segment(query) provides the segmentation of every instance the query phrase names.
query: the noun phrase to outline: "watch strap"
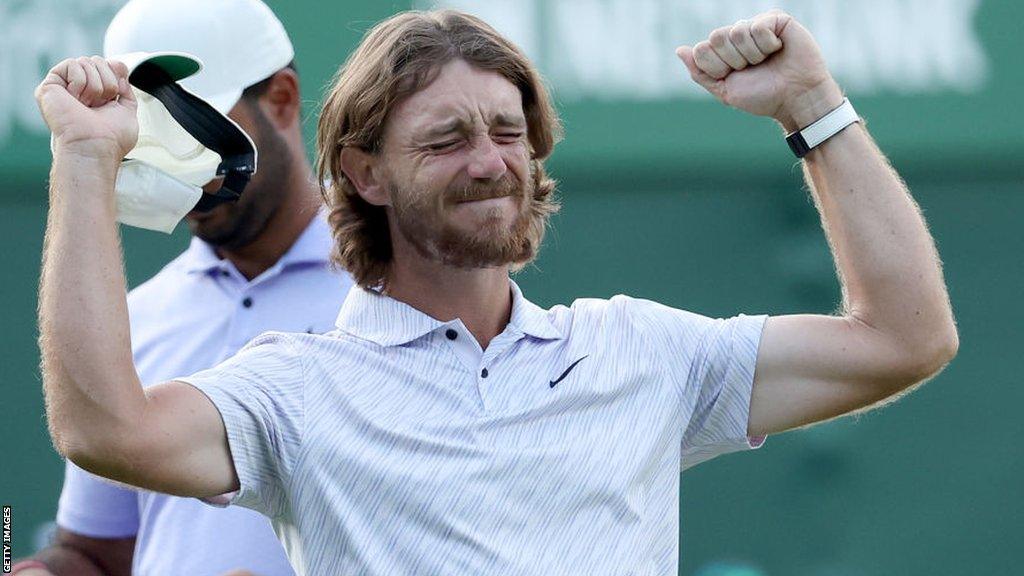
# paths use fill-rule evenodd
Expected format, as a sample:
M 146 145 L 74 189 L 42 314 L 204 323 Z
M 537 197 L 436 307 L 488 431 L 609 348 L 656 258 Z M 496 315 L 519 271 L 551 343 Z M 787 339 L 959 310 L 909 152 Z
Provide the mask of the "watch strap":
M 861 120 L 848 99 L 844 98 L 843 103 L 818 120 L 806 127 L 787 135 L 786 140 L 794 154 L 799 158 L 803 158 L 813 149 L 851 124 Z

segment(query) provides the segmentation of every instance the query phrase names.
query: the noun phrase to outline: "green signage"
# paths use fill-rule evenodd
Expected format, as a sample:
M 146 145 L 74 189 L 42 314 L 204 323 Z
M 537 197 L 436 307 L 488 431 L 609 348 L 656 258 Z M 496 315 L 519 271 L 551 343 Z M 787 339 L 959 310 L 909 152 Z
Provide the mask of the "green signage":
M 747 174 L 789 159 L 780 131 L 768 120 L 752 118 L 716 103 L 691 81 L 672 51 L 678 44 L 699 42 L 711 29 L 756 14 L 766 3 L 757 0 L 452 0 L 415 3 L 415 8 L 450 7 L 477 13 L 516 41 L 536 60 L 550 83 L 566 124 L 566 136 L 552 162 L 559 176 L 632 181 L 669 180 L 695 174 Z M 1024 20 L 1024 4 L 1010 0 L 881 0 L 850 2 L 835 0 L 790 0 L 776 3 L 794 14 L 816 35 L 834 73 L 881 144 L 904 170 L 1013 170 L 1024 147 L 1024 121 L 1009 108 L 1024 87 L 1024 69 L 1017 60 L 1022 46 L 1015 26 Z M 99 53 L 103 30 L 122 0 L 12 1 L 0 3 L 0 173 L 7 182 L 38 182 L 49 165 L 48 137 L 31 93 L 48 67 L 65 56 Z M 342 3 L 269 1 L 293 36 L 307 104 L 307 136 L 311 136 L 322 88 L 371 24 L 408 5 L 356 0 Z

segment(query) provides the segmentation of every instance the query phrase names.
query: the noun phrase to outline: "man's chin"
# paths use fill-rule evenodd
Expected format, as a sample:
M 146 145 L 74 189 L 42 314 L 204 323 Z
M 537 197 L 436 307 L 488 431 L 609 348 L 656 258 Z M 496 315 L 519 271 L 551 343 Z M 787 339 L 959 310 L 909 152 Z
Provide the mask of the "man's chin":
M 202 211 L 198 210 L 192 210 L 186 214 L 186 219 L 193 221 L 202 222 L 220 218 L 223 219 L 230 211 L 232 207 L 229 203 L 223 203 L 209 210 Z
M 207 220 L 211 218 L 211 215 L 209 211 L 202 211 L 195 210 L 188 212 L 185 216 L 186 221 L 191 222 L 202 222 Z
M 471 232 L 451 230 L 441 245 L 442 262 L 462 268 L 490 268 L 513 264 L 522 259 L 522 247 L 523 239 L 508 223 L 499 220 L 491 221 Z
M 185 220 L 192 234 L 202 240 L 215 245 L 222 245 L 231 239 L 234 233 L 234 223 L 223 213 L 219 213 L 219 208 L 204 212 L 191 212 L 186 215 Z

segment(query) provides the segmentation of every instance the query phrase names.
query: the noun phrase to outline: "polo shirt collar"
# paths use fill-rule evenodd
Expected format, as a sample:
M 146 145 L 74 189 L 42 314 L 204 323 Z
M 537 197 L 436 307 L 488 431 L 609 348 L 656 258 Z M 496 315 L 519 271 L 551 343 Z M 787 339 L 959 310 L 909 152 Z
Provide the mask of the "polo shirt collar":
M 396 346 L 408 343 L 434 331 L 459 321 L 442 322 L 404 303 L 376 291 L 353 286 L 342 305 L 336 324 L 339 329 L 360 338 L 385 346 Z M 512 292 L 512 313 L 506 331 L 512 331 L 539 339 L 559 339 L 564 337 L 551 321 L 547 312 L 525 298 L 517 284 L 509 279 Z
M 295 264 L 324 263 L 328 261 L 333 240 L 325 211 L 321 209 L 296 241 L 274 266 L 279 269 Z M 205 273 L 220 267 L 224 262 L 216 253 L 212 246 L 197 237 L 193 237 L 188 248 L 182 255 L 182 261 L 185 271 L 189 273 Z

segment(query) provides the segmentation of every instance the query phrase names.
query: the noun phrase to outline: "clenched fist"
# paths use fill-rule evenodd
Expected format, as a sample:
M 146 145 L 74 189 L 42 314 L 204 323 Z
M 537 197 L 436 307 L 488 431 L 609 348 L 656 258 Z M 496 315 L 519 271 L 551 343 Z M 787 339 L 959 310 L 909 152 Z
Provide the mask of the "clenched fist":
M 127 79 L 128 69 L 123 63 L 95 56 L 64 60 L 53 67 L 35 91 L 35 96 L 43 117 L 54 136 L 57 149 L 72 151 L 80 155 L 119 162 L 135 145 L 138 137 L 137 104 Z
M 817 43 L 806 29 L 788 14 L 775 10 L 712 31 L 709 38 L 692 46 L 680 46 L 676 52 L 688 69 L 693 80 L 705 88 L 723 103 L 751 113 L 774 118 L 790 131 L 805 127 L 842 103 L 842 92 L 829 73 Z

